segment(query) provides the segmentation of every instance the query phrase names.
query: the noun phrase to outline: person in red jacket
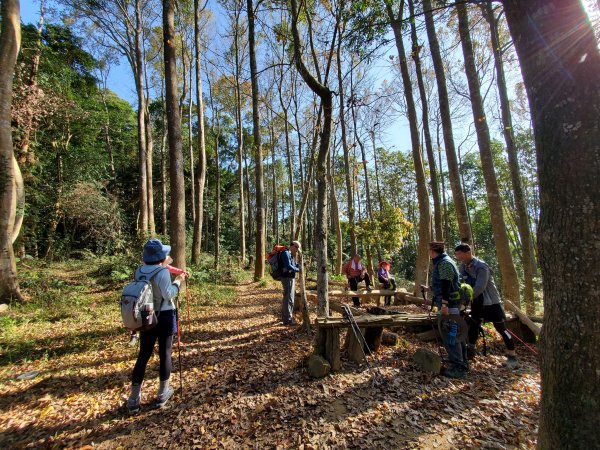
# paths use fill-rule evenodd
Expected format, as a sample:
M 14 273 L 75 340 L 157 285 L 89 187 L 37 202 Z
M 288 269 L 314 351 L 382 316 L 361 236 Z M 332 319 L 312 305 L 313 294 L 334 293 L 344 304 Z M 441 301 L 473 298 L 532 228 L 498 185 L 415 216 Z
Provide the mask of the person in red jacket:
M 360 262 L 360 255 L 355 254 L 354 257 L 343 266 L 342 271 L 347 277 L 350 287 L 350 289 L 356 291 L 360 282 L 364 281 L 366 285 L 366 289 L 370 291 L 371 289 L 371 281 L 366 269 Z M 360 307 L 360 297 L 353 297 L 353 302 L 355 307 Z

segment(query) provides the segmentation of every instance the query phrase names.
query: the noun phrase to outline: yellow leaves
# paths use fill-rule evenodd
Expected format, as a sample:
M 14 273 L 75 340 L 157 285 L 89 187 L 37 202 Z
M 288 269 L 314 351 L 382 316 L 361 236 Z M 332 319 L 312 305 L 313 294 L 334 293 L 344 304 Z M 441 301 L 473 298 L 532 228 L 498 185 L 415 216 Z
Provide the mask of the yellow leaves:
M 42 419 L 46 417 L 46 416 L 54 411 L 54 407 L 51 405 L 49 405 L 41 411 L 40 415 L 40 419 Z

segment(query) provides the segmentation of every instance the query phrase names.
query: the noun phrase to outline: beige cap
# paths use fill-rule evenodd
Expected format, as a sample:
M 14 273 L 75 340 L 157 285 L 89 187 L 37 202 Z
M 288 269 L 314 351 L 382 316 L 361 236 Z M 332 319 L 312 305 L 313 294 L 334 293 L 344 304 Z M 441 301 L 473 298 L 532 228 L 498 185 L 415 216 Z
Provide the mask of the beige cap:
M 299 250 L 301 251 L 301 245 L 299 241 L 294 240 L 294 241 L 291 242 L 291 245 L 295 245 L 298 249 Z

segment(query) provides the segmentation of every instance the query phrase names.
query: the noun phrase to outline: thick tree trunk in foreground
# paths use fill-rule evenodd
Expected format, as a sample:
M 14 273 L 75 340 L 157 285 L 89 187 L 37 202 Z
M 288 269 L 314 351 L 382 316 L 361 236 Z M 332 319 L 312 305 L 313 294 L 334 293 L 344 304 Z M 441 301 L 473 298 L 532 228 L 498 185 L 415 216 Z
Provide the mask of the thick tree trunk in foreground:
M 170 184 L 171 188 L 170 217 L 170 244 L 172 248 L 171 254 L 174 261 L 174 265 L 182 269 L 186 267 L 185 252 L 186 239 L 185 218 L 185 192 L 181 127 L 181 119 L 177 92 L 178 90 L 176 60 L 177 56 L 175 46 L 177 41 L 175 34 L 174 18 L 175 0 L 163 0 L 163 34 L 166 92 L 166 103 L 170 165 Z
M 520 237 L 522 249 L 522 261 L 524 276 L 524 298 L 527 314 L 534 315 L 535 311 L 533 278 L 536 271 L 536 265 L 533 242 L 530 226 L 527 204 L 523 189 L 514 134 L 510 105 L 504 70 L 501 47 L 498 29 L 498 22 L 491 3 L 482 4 L 484 15 L 490 26 L 491 40 L 495 63 L 496 75 L 502 118 L 503 132 L 505 139 L 508 158 L 508 162 L 516 208 L 516 222 Z
M 540 185 L 541 212 L 538 235 L 539 261 L 542 273 L 545 311 L 541 339 L 540 363 L 542 383 L 542 394 L 538 449 L 577 449 L 600 448 L 600 434 L 597 427 L 600 422 L 600 334 L 598 330 L 600 279 L 600 260 L 597 255 L 600 244 L 599 222 L 600 214 L 600 76 L 600 56 L 592 29 L 579 0 L 504 0 L 505 12 L 519 58 L 531 109 L 535 135 Z
M 262 154 L 260 128 L 259 105 L 259 92 L 257 68 L 256 55 L 255 30 L 255 17 L 254 13 L 253 0 L 247 0 L 249 48 L 250 65 L 252 92 L 252 107 L 255 166 L 256 211 L 255 255 L 254 281 L 258 281 L 264 276 L 266 248 L 265 239 L 265 229 L 266 225 L 265 220 L 264 189 L 263 161 Z
M 418 286 L 427 283 L 429 260 L 428 244 L 430 240 L 431 213 L 425 175 L 420 147 L 417 117 L 412 88 L 402 37 L 402 8 L 397 19 L 388 0 L 386 7 L 389 19 L 393 30 L 399 58 L 407 109 L 411 139 L 413 160 L 415 168 L 419 214 L 419 238 L 415 271 L 415 295 L 418 295 Z
M 17 281 L 17 274 L 15 258 L 12 243 L 12 232 L 14 227 L 16 194 L 14 189 L 15 181 L 15 166 L 16 162 L 14 158 L 11 123 L 11 107 L 13 92 L 13 75 L 21 40 L 20 33 L 20 5 L 18 0 L 3 0 L 1 12 L 2 18 L 0 37 L 0 89 L 0 303 L 9 303 L 14 300 L 22 301 Z
M 442 125 L 449 179 L 457 216 L 461 242 L 472 242 L 472 234 L 468 216 L 466 203 L 461 184 L 456 150 L 453 135 L 452 124 L 446 80 L 444 65 L 436 32 L 432 10 L 431 0 L 423 0 L 423 9 L 425 12 L 425 20 L 429 44 L 436 77 Z
M 473 47 L 470 35 L 467 7 L 464 3 L 456 5 L 458 16 L 459 31 L 465 62 L 465 68 L 468 84 L 474 121 L 475 125 L 483 175 L 485 183 L 493 234 L 499 267 L 502 275 L 502 296 L 520 307 L 519 281 L 512 257 L 504 217 L 502 203 L 494 168 L 490 137 L 477 70 L 475 63 Z

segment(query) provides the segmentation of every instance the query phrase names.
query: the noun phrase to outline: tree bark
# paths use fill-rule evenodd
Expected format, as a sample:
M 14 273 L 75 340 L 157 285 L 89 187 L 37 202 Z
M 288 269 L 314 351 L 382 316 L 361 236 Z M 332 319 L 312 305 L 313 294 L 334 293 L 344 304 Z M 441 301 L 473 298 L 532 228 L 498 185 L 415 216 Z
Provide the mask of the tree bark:
M 202 238 L 202 234 L 204 214 L 204 188 L 206 180 L 206 170 L 207 168 L 205 138 L 204 107 L 203 99 L 202 80 L 200 25 L 200 9 L 199 0 L 194 0 L 194 20 L 195 50 L 195 62 L 196 66 L 195 71 L 196 97 L 198 128 L 197 138 L 198 152 L 198 168 L 195 181 L 196 185 L 195 193 L 197 197 L 192 199 L 196 204 L 196 214 L 194 222 L 194 232 L 193 237 L 192 260 L 194 263 L 198 263 L 200 258 Z M 219 171 L 218 149 L 216 149 L 217 171 Z M 216 227 L 217 241 L 218 248 L 219 222 Z M 216 173 L 219 180 L 220 173 Z M 191 114 L 190 116 L 190 128 L 191 126 Z
M 425 20 L 429 44 L 435 73 L 438 92 L 440 110 L 450 185 L 455 206 L 458 223 L 461 242 L 472 243 L 472 234 L 468 216 L 466 203 L 461 185 L 456 149 L 453 136 L 451 115 L 444 66 L 435 27 L 432 10 L 431 0 L 423 0 L 423 9 L 425 13 Z
M 317 274 L 317 316 L 327 316 L 329 312 L 328 288 L 327 239 L 327 218 L 328 210 L 327 187 L 327 163 L 332 126 L 333 93 L 327 86 L 320 83 L 307 69 L 301 56 L 301 46 L 298 28 L 298 17 L 299 11 L 296 0 L 291 0 L 291 27 L 294 45 L 294 61 L 298 71 L 310 89 L 320 97 L 323 114 L 323 129 L 321 135 L 316 169 L 317 173 L 316 177 L 318 190 L 317 207 L 314 237 L 314 246 L 316 250 Z
M 183 173 L 183 157 L 181 127 L 181 119 L 178 98 L 178 90 L 176 60 L 176 39 L 174 22 L 175 0 L 163 0 L 163 37 L 165 72 L 167 121 L 170 164 L 170 190 L 171 194 L 170 211 L 170 243 L 172 247 L 171 255 L 176 266 L 183 269 L 186 267 L 185 252 L 186 239 L 185 218 L 185 185 Z
M 428 246 L 430 239 L 430 233 L 431 215 L 425 175 L 420 147 L 417 117 L 412 88 L 402 37 L 403 0 L 401 3 L 398 18 L 395 17 L 390 1 L 386 0 L 387 13 L 394 33 L 395 41 L 398 52 L 407 108 L 412 148 L 412 153 L 415 170 L 419 211 L 419 239 L 417 249 L 417 257 L 415 271 L 415 295 L 418 295 L 419 285 L 427 283 L 427 279 L 429 264 L 429 255 Z
M 148 225 L 148 203 L 147 180 L 147 156 L 145 116 L 145 102 L 143 69 L 144 65 L 142 47 L 142 33 L 141 0 L 135 0 L 135 15 L 134 48 L 135 59 L 133 64 L 134 70 L 134 74 L 138 103 L 137 120 L 138 118 L 138 152 L 139 174 L 138 186 L 139 194 L 139 209 L 140 213 L 138 227 L 138 234 L 142 237 L 146 237 L 149 230 Z
M 516 223 L 520 237 L 522 249 L 522 261 L 524 276 L 524 298 L 527 314 L 531 315 L 535 314 L 535 305 L 533 280 L 536 270 L 536 264 L 533 245 L 533 241 L 529 223 L 529 216 L 526 199 L 522 185 L 522 181 L 514 135 L 510 105 L 504 70 L 498 27 L 498 22 L 491 3 L 487 3 L 481 6 L 484 12 L 484 16 L 490 25 L 491 42 L 494 56 L 497 82 L 502 117 L 503 131 L 507 151 L 509 168 L 516 208 Z
M 422 109 L 422 123 L 425 145 L 428 161 L 433 202 L 434 206 L 434 236 L 435 240 L 442 241 L 444 237 L 443 233 L 440 195 L 436 165 L 431 136 L 429 122 L 429 107 L 422 72 L 420 54 L 421 47 L 418 42 L 417 32 L 414 19 L 410 19 L 412 47 L 412 51 L 411 55 L 415 63 L 415 68 Z M 411 17 L 414 17 L 414 0 L 408 0 L 409 12 Z
M 353 191 L 351 178 L 354 169 L 350 167 L 350 159 L 347 138 L 345 111 L 345 102 L 342 72 L 341 47 L 341 38 L 337 45 L 337 72 L 338 80 L 339 112 L 344 163 L 346 188 L 347 208 L 351 253 L 352 258 L 357 252 L 357 246 L 355 228 L 355 217 Z M 340 29 L 340 36 L 344 30 Z
M 20 33 L 20 4 L 18 0 L 3 0 L 1 6 L 0 51 L 0 103 L 0 303 L 8 303 L 23 300 L 18 287 L 16 263 L 12 243 L 12 233 L 15 217 L 15 192 L 14 188 L 15 166 L 16 162 L 14 158 L 11 123 L 11 108 L 13 93 L 13 75 L 21 40 Z
M 600 77 L 600 56 L 595 38 L 585 11 L 578 0 L 532 0 L 526 1 L 504 0 L 504 9 L 518 55 L 532 115 L 539 172 L 541 213 L 538 234 L 539 261 L 543 280 L 544 304 L 544 324 L 541 334 L 540 366 L 542 391 L 538 445 L 539 449 L 570 448 L 599 448 L 600 398 L 600 384 L 598 378 L 600 367 L 600 334 L 598 330 L 600 280 L 597 275 L 600 270 L 598 220 L 600 216 L 600 158 Z
M 264 276 L 266 248 L 265 239 L 265 225 L 264 183 L 262 150 L 260 128 L 259 103 L 259 90 L 256 57 L 255 28 L 255 13 L 253 5 L 253 0 L 247 0 L 250 69 L 252 90 L 252 107 L 255 166 L 256 214 L 255 255 L 255 261 L 254 280 L 258 281 Z
M 495 243 L 499 267 L 502 275 L 502 295 L 520 307 L 519 283 L 510 248 L 503 211 L 502 201 L 499 190 L 494 167 L 489 131 L 480 86 L 469 28 L 467 6 L 463 3 L 456 5 L 458 16 L 459 30 L 465 63 L 465 68 L 477 138 L 491 219 L 492 230 Z

